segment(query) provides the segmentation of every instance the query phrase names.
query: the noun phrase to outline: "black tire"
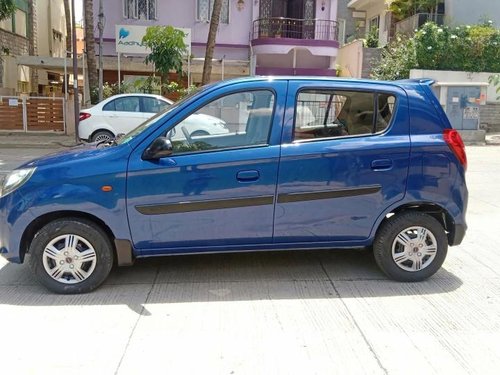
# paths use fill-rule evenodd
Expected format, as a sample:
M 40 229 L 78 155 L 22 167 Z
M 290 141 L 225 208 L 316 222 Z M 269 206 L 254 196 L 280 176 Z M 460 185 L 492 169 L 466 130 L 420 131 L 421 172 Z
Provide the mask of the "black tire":
M 46 225 L 37 232 L 29 247 L 29 264 L 39 282 L 53 292 L 60 294 L 77 294 L 90 292 L 99 286 L 107 277 L 113 265 L 113 249 L 110 239 L 102 229 L 90 221 L 77 218 L 66 218 L 55 220 Z M 74 244 L 75 252 L 89 249 L 84 247 L 84 242 L 90 244 L 94 254 L 91 261 L 85 261 L 81 259 L 77 261 L 63 254 L 66 247 L 57 253 L 62 264 L 65 258 L 67 263 L 75 262 L 73 266 L 83 271 L 87 266 L 88 275 L 81 281 L 76 277 L 68 272 L 62 272 L 57 274 L 72 280 L 73 283 L 67 283 L 54 279 L 46 270 L 46 266 L 50 268 L 52 262 L 52 269 L 65 267 L 70 265 L 58 266 L 56 261 L 46 255 L 45 249 L 57 239 L 69 235 L 81 240 L 75 240 Z M 52 245 L 56 247 L 63 239 Z M 78 268 L 78 264 L 83 265 Z
M 115 135 L 109 131 L 105 130 L 98 130 L 92 135 L 91 140 L 93 142 L 108 142 L 114 139 L 115 137 Z
M 446 234 L 442 225 L 432 216 L 419 212 L 404 212 L 390 217 L 379 229 L 375 238 L 373 249 L 376 262 L 383 272 L 391 279 L 404 282 L 415 282 L 427 279 L 438 271 L 446 258 L 448 245 Z M 416 235 L 417 231 L 405 231 L 413 227 L 418 227 L 426 229 L 425 239 L 421 240 L 417 237 L 411 239 L 407 246 L 403 246 L 403 242 L 408 239 L 408 235 Z M 422 242 L 428 251 L 419 252 L 419 247 Z M 400 233 L 404 233 L 406 236 L 396 238 Z M 396 260 L 400 259 L 399 266 Z M 393 256 L 393 245 L 395 255 Z

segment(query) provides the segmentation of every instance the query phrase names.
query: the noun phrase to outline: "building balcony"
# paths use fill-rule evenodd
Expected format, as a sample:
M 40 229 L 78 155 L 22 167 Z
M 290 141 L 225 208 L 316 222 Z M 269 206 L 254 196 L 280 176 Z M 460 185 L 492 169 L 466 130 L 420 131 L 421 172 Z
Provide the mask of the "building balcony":
M 331 49 L 337 50 L 339 46 L 338 39 L 338 26 L 336 21 L 315 19 L 298 19 L 278 17 L 254 20 L 251 38 L 251 43 L 252 47 L 259 47 L 257 52 L 266 53 L 279 53 L 284 50 L 286 54 L 290 49 L 297 47 L 302 47 L 310 50 L 313 55 L 327 55 L 332 53 Z
M 336 72 L 334 62 L 337 55 L 339 46 L 338 39 L 338 29 L 337 22 L 329 20 L 284 18 L 285 17 L 277 17 L 254 20 L 251 37 L 252 55 L 252 61 L 254 61 L 254 74 L 265 75 L 300 75 L 335 76 Z
M 418 13 L 395 24 L 395 32 L 397 33 L 404 34 L 410 36 L 414 35 L 415 31 L 425 24 L 427 22 L 434 22 L 439 25 L 443 25 L 445 15 L 437 13 Z

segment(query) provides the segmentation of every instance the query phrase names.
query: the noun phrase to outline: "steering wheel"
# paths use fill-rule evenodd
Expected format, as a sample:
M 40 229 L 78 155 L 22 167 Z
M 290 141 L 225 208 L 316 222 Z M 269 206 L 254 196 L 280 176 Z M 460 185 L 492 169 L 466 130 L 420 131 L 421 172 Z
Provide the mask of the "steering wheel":
M 182 126 L 181 129 L 185 137 L 187 142 L 189 145 L 193 144 L 193 141 L 188 131 L 185 126 Z

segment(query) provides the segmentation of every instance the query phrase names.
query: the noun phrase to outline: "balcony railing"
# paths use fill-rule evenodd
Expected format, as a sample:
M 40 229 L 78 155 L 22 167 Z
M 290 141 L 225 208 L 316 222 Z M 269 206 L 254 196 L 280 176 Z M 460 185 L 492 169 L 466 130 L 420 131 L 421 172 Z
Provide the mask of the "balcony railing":
M 422 26 L 427 22 L 434 22 L 439 25 L 444 25 L 444 14 L 432 13 L 420 13 L 414 15 L 399 22 L 395 24 L 395 32 L 407 35 L 413 35 L 416 29 L 418 29 Z
M 269 38 L 309 39 L 329 41 L 338 41 L 338 27 L 337 22 L 329 20 L 311 19 L 298 19 L 277 17 L 265 18 L 253 21 L 252 39 Z

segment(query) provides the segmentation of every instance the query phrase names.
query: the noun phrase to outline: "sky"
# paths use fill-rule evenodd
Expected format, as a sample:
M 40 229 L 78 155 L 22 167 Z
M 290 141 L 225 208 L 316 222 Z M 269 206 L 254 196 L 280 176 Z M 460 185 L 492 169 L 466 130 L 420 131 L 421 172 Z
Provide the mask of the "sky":
M 76 22 L 79 23 L 83 20 L 83 0 L 75 0 L 75 14 Z

